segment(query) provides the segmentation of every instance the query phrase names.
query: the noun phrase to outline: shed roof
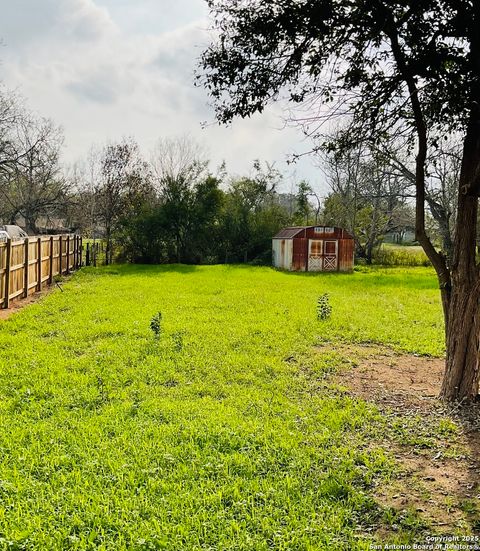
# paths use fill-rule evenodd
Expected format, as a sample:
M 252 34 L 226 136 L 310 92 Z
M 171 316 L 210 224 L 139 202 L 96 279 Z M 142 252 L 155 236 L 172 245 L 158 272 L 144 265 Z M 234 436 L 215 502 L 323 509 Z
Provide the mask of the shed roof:
M 289 227 L 285 228 L 280 231 L 274 236 L 273 235 L 273 239 L 279 239 L 292 238 L 296 236 L 296 235 L 307 228 L 306 226 L 301 226 L 303 227 Z
M 338 238 L 347 239 L 353 239 L 352 235 L 344 229 L 339 227 L 325 226 L 316 226 L 310 225 L 308 226 L 303 226 L 287 227 L 280 230 L 277 234 L 273 236 L 273 239 L 291 239 L 299 236 L 303 232 L 309 232 L 310 230 L 319 229 L 319 234 L 325 233 L 325 235 L 331 235 L 331 238 L 340 239 Z M 308 234 L 303 234 L 304 237 L 308 236 Z M 335 236 L 330 234 L 337 234 Z

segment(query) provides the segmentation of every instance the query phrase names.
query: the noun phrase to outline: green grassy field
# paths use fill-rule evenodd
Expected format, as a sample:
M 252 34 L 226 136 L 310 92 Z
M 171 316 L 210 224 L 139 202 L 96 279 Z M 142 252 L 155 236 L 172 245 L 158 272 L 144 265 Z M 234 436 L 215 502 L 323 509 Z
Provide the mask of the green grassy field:
M 390 478 L 397 467 L 390 453 L 375 443 L 388 425 L 375 408 L 330 385 L 327 374 L 342 365 L 342 358 L 333 352 L 321 354 L 314 346 L 328 340 L 386 343 L 401 350 L 439 356 L 443 351 L 443 330 L 437 285 L 433 272 L 426 268 L 363 269 L 350 275 L 280 273 L 271 269 L 238 266 L 184 267 L 119 266 L 81 271 L 54 292 L 0 324 L 0 549 L 217 550 L 366 550 L 375 539 L 371 525 L 384 526 L 390 542 L 412 541 L 423 527 L 413 512 L 400 515 L 377 505 L 372 488 Z M 333 310 L 330 321 L 317 321 L 316 299 L 328 291 Z M 162 334 L 157 341 L 149 327 L 153 314 L 162 311 Z

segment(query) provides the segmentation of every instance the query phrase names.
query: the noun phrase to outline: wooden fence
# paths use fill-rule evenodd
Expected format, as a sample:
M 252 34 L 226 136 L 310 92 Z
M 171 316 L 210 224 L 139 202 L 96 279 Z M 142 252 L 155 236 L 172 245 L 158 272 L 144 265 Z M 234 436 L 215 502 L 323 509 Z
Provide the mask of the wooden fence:
M 22 298 L 41 290 L 43 286 L 53 282 L 56 275 L 67 274 L 81 266 L 82 260 L 82 238 L 77 235 L 58 235 L 52 236 L 29 237 L 24 240 L 15 241 L 9 240 L 0 244 L 0 308 L 9 308 L 11 300 Z

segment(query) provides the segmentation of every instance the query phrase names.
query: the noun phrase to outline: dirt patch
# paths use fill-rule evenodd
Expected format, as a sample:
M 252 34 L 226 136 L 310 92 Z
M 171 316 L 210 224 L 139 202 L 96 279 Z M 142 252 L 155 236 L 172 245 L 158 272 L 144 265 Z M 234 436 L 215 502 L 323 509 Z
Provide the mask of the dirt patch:
M 20 310 L 29 305 L 36 302 L 41 298 L 50 292 L 53 288 L 55 287 L 51 286 L 39 292 L 37 292 L 23 299 L 16 299 L 10 303 L 10 308 L 6 309 L 0 309 L 0 320 L 5 320 L 7 319 Z
M 402 447 L 395 448 L 395 457 L 402 467 L 399 477 L 389 485 L 378 489 L 376 495 L 379 502 L 388 507 L 392 507 L 398 510 L 413 510 L 433 528 L 441 532 L 452 534 L 459 529 L 465 533 L 478 533 L 478 502 L 479 494 L 477 467 L 472 466 L 464 455 L 456 459 L 439 457 L 435 459 L 437 455 L 419 454 Z
M 448 406 L 438 400 L 444 365 L 443 359 L 400 354 L 390 349 L 373 345 L 355 346 L 330 344 L 319 348 L 320 351 L 336 352 L 346 359 L 351 368 L 343 370 L 334 377 L 337 384 L 346 388 L 349 393 L 374 403 L 391 422 L 391 426 L 406 427 L 404 434 L 400 429 L 399 436 L 386 435 L 383 444 L 392 451 L 400 466 L 400 474 L 390 484 L 377 488 L 376 497 L 381 504 L 399 511 L 415 511 L 419 517 L 435 530 L 446 533 L 480 534 L 480 406 L 461 409 Z M 428 438 L 428 442 L 423 438 L 415 439 L 419 431 Z
M 444 408 L 436 399 L 439 393 L 444 367 L 444 359 L 410 355 L 401 355 L 392 350 L 373 346 L 363 346 L 349 347 L 343 346 L 335 349 L 349 360 L 353 369 L 348 371 L 343 371 L 341 375 L 341 382 L 363 399 L 403 408 L 429 409 L 433 406 Z

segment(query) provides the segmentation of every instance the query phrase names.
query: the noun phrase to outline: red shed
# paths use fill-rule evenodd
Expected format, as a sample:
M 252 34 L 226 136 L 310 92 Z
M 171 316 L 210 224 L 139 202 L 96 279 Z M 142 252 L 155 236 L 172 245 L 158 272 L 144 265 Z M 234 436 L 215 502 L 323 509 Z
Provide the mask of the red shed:
M 273 265 L 278 268 L 293 271 L 338 271 L 347 272 L 353 270 L 354 262 L 354 239 L 346 230 L 337 227 L 319 226 L 304 226 L 302 227 L 289 227 L 283 229 L 273 237 L 272 245 L 273 257 Z

